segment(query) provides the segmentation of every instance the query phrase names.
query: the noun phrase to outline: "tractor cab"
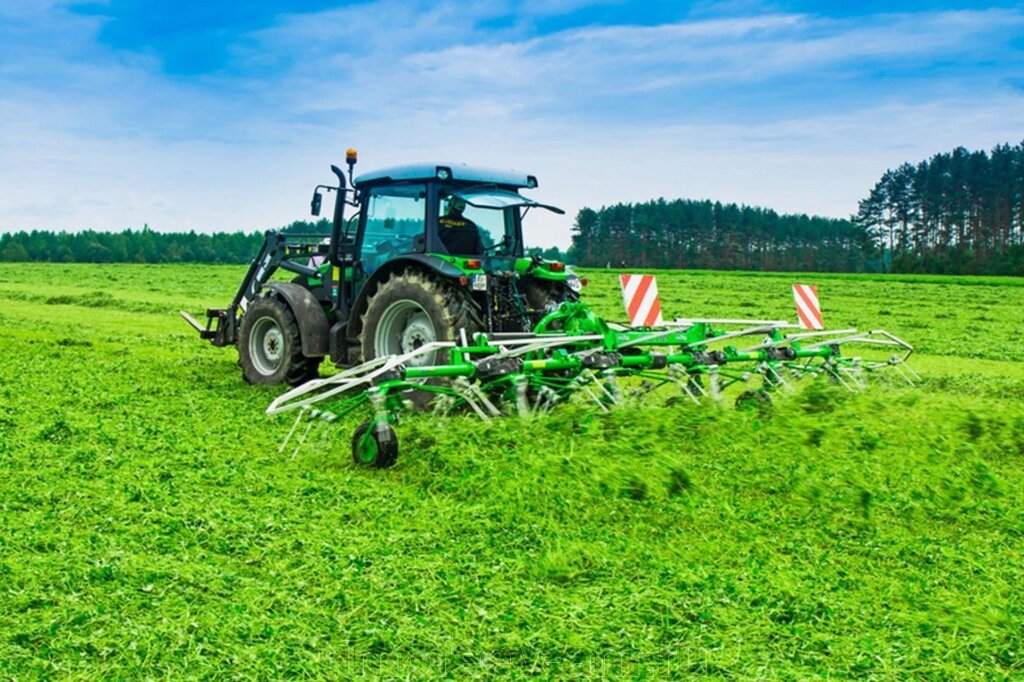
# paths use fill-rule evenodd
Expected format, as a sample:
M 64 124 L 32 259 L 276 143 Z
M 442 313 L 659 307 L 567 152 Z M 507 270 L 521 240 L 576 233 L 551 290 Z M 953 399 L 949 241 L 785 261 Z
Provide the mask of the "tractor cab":
M 359 176 L 354 183 L 360 209 L 358 229 L 354 239 L 359 260 L 365 272 L 370 273 L 393 258 L 409 253 L 435 254 L 457 264 L 460 259 L 515 259 L 523 256 L 522 218 L 534 206 L 564 214 L 561 209 L 540 203 L 519 193 L 519 189 L 533 189 L 538 185 L 535 177 L 507 171 L 496 171 L 453 164 L 406 166 L 383 170 Z M 474 241 L 447 239 L 449 232 L 464 229 L 474 230 L 479 234 L 478 247 L 457 247 Z M 455 209 L 465 227 L 449 227 Z

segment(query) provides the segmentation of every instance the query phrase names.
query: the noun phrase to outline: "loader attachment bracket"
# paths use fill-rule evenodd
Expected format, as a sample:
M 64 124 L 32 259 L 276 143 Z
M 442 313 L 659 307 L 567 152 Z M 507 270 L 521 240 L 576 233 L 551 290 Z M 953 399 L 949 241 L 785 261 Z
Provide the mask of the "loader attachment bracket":
M 205 327 L 186 311 L 180 311 L 180 315 L 191 327 L 197 331 L 202 339 L 208 340 L 215 346 L 233 345 L 237 339 L 237 319 L 230 309 L 206 309 L 207 321 Z M 216 319 L 216 325 L 212 324 Z

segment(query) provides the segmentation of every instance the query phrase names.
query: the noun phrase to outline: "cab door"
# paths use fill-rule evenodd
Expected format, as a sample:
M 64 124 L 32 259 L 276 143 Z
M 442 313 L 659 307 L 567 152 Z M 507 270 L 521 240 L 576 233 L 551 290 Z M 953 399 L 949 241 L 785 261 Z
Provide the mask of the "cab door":
M 422 184 L 404 184 L 372 188 L 367 192 L 358 238 L 355 247 L 358 264 L 354 273 L 357 289 L 378 269 L 386 263 L 401 255 L 423 252 L 426 220 L 426 187 Z

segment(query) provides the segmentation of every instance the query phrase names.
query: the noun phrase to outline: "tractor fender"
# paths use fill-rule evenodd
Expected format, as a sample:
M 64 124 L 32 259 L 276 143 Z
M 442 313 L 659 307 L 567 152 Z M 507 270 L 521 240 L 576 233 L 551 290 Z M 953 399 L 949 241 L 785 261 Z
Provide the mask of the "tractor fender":
M 351 310 L 349 329 L 359 334 L 361 320 L 361 316 L 366 307 L 368 299 L 377 289 L 380 283 L 385 280 L 394 272 L 409 269 L 417 269 L 432 272 L 444 278 L 456 279 L 464 275 L 463 271 L 445 259 L 433 255 L 413 253 L 401 256 L 387 261 L 372 273 L 361 288 L 353 303 Z
M 307 357 L 322 357 L 328 355 L 328 321 L 322 306 L 309 290 L 297 284 L 288 282 L 269 282 L 263 288 L 282 298 L 290 307 L 298 323 L 303 355 Z

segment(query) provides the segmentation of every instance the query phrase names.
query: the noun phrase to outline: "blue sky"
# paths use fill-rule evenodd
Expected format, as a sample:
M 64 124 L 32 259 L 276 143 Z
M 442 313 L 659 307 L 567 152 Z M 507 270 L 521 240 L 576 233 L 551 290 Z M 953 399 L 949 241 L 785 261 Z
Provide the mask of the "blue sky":
M 569 209 L 568 217 L 540 216 L 527 233 L 532 243 L 567 245 L 573 213 L 581 206 L 664 197 L 710 198 L 772 207 L 780 211 L 847 216 L 885 169 L 961 145 L 975 149 L 1024 140 L 1024 3 L 707 1 L 554 0 L 306 2 L 97 1 L 1 0 L 0 5 L 0 230 L 152 227 L 162 230 L 263 229 L 304 217 L 311 185 L 330 179 L 327 169 L 350 145 L 360 149 L 360 170 L 412 161 L 451 160 L 526 170 L 541 177 L 540 198 Z

